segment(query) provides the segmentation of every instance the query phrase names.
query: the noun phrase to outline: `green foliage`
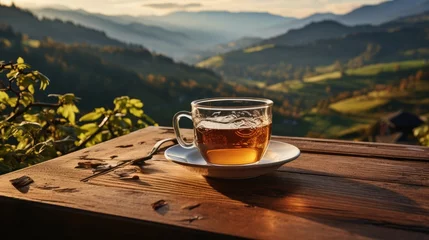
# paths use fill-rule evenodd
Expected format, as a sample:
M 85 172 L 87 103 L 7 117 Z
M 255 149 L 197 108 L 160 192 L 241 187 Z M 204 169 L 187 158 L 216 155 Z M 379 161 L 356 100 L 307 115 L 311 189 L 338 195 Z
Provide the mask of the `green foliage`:
M 0 174 L 11 171 L 59 156 L 81 148 L 87 147 L 115 137 L 129 133 L 137 129 L 156 124 L 143 110 L 143 104 L 139 99 L 135 99 L 125 96 L 115 98 L 113 102 L 113 109 L 98 108 L 80 117 L 76 123 L 76 115 L 80 113 L 77 104 L 79 98 L 72 93 L 47 95 L 56 99 L 53 103 L 40 102 L 35 99 L 36 89 L 44 91 L 51 81 L 46 76 L 39 72 L 30 70 L 30 66 L 20 56 L 15 63 L 8 63 L 0 62 L 0 76 L 6 76 L 6 80 L 0 79 Z
M 428 146 L 429 148 L 429 125 L 427 124 L 425 125 L 423 125 L 417 128 L 415 128 L 413 132 L 415 137 L 419 140 L 420 144 L 424 146 Z
M 143 107 L 143 103 L 138 99 L 133 99 L 126 96 L 114 98 L 114 108 L 113 110 L 102 108 L 95 108 L 94 111 L 88 113 L 82 116 L 79 120 L 81 122 L 90 122 L 80 126 L 77 145 L 81 145 L 90 146 L 114 137 L 130 133 L 133 130 L 148 126 L 150 124 L 156 125 L 156 123 L 147 119 L 151 119 L 146 115 L 144 114 Z M 102 118 L 99 124 L 95 123 Z

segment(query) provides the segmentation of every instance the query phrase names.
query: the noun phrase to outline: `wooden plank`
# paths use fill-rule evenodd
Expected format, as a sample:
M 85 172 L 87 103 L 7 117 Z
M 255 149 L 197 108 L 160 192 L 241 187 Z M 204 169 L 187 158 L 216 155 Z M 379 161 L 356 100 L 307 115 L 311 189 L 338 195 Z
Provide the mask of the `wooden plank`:
M 366 142 L 347 141 L 326 139 L 306 138 L 296 137 L 274 136 L 271 137 L 274 140 L 286 142 L 297 146 L 302 152 L 317 153 L 323 153 L 331 155 L 335 154 L 353 156 L 360 156 L 384 158 L 395 159 L 414 160 L 429 161 L 429 148 L 427 147 L 413 145 L 393 144 L 376 143 Z M 186 134 L 190 138 L 192 138 L 192 129 L 183 129 L 182 132 Z M 162 128 L 166 134 L 173 133 L 173 129 L 166 127 L 162 127 Z
M 427 147 L 411 145 L 391 144 L 384 144 L 365 142 L 342 141 L 338 140 L 320 139 L 289 137 L 273 136 L 273 139 L 287 142 L 297 146 L 304 152 L 325 153 L 330 155 L 334 154 L 338 154 L 356 156 L 363 156 L 395 159 L 416 160 L 429 161 L 429 148 Z
M 134 219 L 146 232 L 156 228 L 156 233 L 169 226 L 180 236 L 180 229 L 198 229 L 204 232 L 252 238 L 273 239 L 288 237 L 308 239 L 317 238 L 365 239 L 369 238 L 422 239 L 429 236 L 429 190 L 427 182 L 428 161 L 394 161 L 377 158 L 305 153 L 297 160 L 284 166 L 275 173 L 259 178 L 242 181 L 226 181 L 207 179 L 186 170 L 180 166 L 165 160 L 162 154 L 158 154 L 136 175 L 140 176 L 140 181 L 122 181 L 113 173 L 93 180 L 88 183 L 79 182 L 79 179 L 89 175 L 91 171 L 74 168 L 82 156 L 108 158 L 114 154 L 119 158 L 138 157 L 146 154 L 157 139 L 171 136 L 171 129 L 148 128 L 123 137 L 31 167 L 0 176 L 0 206 L 17 211 L 23 207 L 33 206 L 38 209 L 51 209 L 47 212 L 66 212 L 59 215 L 63 218 L 73 213 L 72 209 L 79 209 L 82 214 L 77 217 L 88 223 L 94 220 L 87 213 L 92 212 L 96 216 L 116 216 L 114 223 L 120 223 L 125 218 Z M 8 180 L 27 174 L 35 180 L 27 193 L 21 193 L 10 184 Z M 154 211 L 150 205 L 161 198 L 169 203 L 168 211 L 161 213 Z M 182 209 L 183 205 L 199 202 L 201 206 L 190 211 Z M 180 221 L 195 215 L 202 216 L 203 219 L 192 222 Z M 131 145 L 133 147 L 117 148 L 118 145 Z M 41 216 L 35 213 L 32 218 L 36 219 Z M 14 214 L 10 214 L 16 221 L 20 221 Z M 43 210 L 37 210 L 41 215 Z
M 355 156 L 333 155 L 309 153 L 302 153 L 299 159 L 282 166 L 278 171 L 294 172 L 345 178 L 383 182 L 397 183 L 420 186 L 429 186 L 429 162 L 417 161 L 408 161 L 404 160 L 398 161 L 394 161 L 382 158 L 374 158 Z
M 415 161 L 411 160 L 392 161 L 388 159 L 363 156 L 356 156 L 321 154 L 314 154 L 315 150 L 308 153 L 304 152 L 299 159 L 283 166 L 281 170 L 307 173 L 309 169 L 315 174 L 343 177 L 365 180 L 390 182 L 415 185 L 420 185 L 429 186 L 429 171 L 425 171 L 429 168 L 428 162 L 419 160 Z M 125 145 L 134 144 L 143 141 L 141 135 L 155 135 L 155 139 L 146 140 L 144 145 L 137 144 L 136 147 L 128 148 L 122 153 L 118 152 L 125 149 L 104 146 L 95 146 L 95 150 L 90 150 L 81 156 L 104 158 L 107 156 L 117 155 L 120 159 L 133 158 L 144 155 L 144 151 L 149 151 L 150 145 L 162 138 L 175 137 L 171 128 L 146 128 L 142 134 L 136 133 L 135 137 L 129 135 L 125 140 L 118 139 L 109 146 Z M 288 138 L 275 138 L 274 139 L 279 141 L 288 142 Z M 189 137 L 192 137 L 192 132 L 188 130 L 183 132 Z
M 103 214 L 86 211 L 74 208 L 60 207 L 61 206 L 14 199 L 10 199 L 0 196 L 0 202 L 2 205 L 2 217 L 0 222 L 4 227 L 2 230 L 2 239 L 23 239 L 27 238 L 32 239 L 120 239 L 142 237 L 146 239 L 171 239 L 175 238 L 180 239 L 190 238 L 194 239 L 198 238 L 207 239 L 237 239 L 237 237 L 213 232 L 202 231 L 194 228 L 186 228 L 133 219 L 129 218 Z
M 170 224 L 179 225 L 234 235 L 238 230 L 227 227 L 232 223 L 241 230 L 239 236 L 263 238 L 271 238 L 275 236 L 303 236 L 291 233 L 292 229 L 297 228 L 320 232 L 316 237 L 333 237 L 341 233 L 357 231 L 365 236 L 374 237 L 368 229 L 381 227 L 376 232 L 383 231 L 390 234 L 396 234 L 397 230 L 412 230 L 416 236 L 429 231 L 428 206 L 429 197 L 427 188 L 415 189 L 411 187 L 397 184 L 378 184 L 374 182 L 340 180 L 333 178 L 303 174 L 286 174 L 278 173 L 249 181 L 230 181 L 208 180 L 182 170 L 180 167 L 164 161 L 157 161 L 156 167 L 165 170 L 165 166 L 171 166 L 170 173 L 141 175 L 145 183 L 120 181 L 114 176 L 104 176 L 88 184 L 81 183 L 72 178 L 51 179 L 49 187 L 58 186 L 62 189 L 76 189 L 76 191 L 59 191 L 43 189 L 45 180 L 35 179 L 36 183 L 27 194 L 20 197 L 29 200 L 114 215 Z M 149 205 L 160 198 L 169 201 L 169 214 L 162 215 L 154 212 Z M 190 226 L 178 221 L 194 214 L 202 215 L 205 219 L 194 223 Z M 201 203 L 200 207 L 191 212 L 182 210 L 180 206 L 196 202 Z M 11 186 L 1 181 L 0 187 L 2 196 L 13 190 Z M 259 221 L 267 222 L 274 221 L 277 226 L 274 230 L 271 225 L 261 225 Z M 332 226 L 326 233 L 325 225 Z M 335 227 L 342 231 L 332 231 Z M 344 237 L 353 237 L 347 233 Z M 248 218 L 255 218 L 249 223 Z M 256 206 L 249 208 L 245 205 Z

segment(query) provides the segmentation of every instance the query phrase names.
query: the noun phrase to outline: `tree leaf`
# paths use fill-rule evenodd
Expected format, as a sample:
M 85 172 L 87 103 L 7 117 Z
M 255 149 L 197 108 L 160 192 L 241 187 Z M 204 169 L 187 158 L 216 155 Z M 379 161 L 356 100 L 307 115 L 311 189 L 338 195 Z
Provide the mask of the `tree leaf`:
M 21 92 L 21 99 L 20 103 L 21 103 L 25 106 L 27 106 L 35 101 L 34 100 L 33 94 L 32 94 L 29 92 Z
M 25 113 L 23 116 L 26 121 L 37 122 L 39 121 L 39 114 L 29 114 Z
M 90 131 L 95 129 L 95 131 L 98 127 L 99 126 L 95 123 L 87 123 L 89 124 L 85 124 L 81 126 L 80 125 L 80 129 L 87 131 Z
M 24 59 L 21 57 L 20 56 L 17 60 L 18 65 L 19 64 L 23 64 L 24 63 Z
M 98 119 L 102 116 L 103 116 L 103 113 L 99 112 L 91 112 L 87 114 L 86 114 L 79 119 L 79 121 L 94 121 Z
M 140 118 L 141 117 L 143 116 L 143 110 L 135 108 L 130 108 L 129 110 L 131 114 L 135 116 Z
M 117 111 L 124 112 L 123 110 L 125 109 L 126 112 L 127 103 L 129 102 L 129 97 L 127 96 L 121 96 L 123 97 L 118 97 L 114 99 L 114 102 L 115 106 L 114 111 Z
M 9 95 L 5 92 L 4 91 L 0 91 L 0 102 L 8 103 L 7 102 L 8 98 L 9 100 Z
M 40 90 L 45 90 L 48 85 L 49 85 L 50 81 L 45 75 L 36 71 L 40 81 Z
M 130 118 L 123 118 L 122 120 L 130 127 L 132 127 L 132 122 Z
M 14 70 L 10 70 L 10 72 L 6 74 L 6 77 L 9 79 L 13 78 L 14 76 L 18 74 L 18 71 Z
M 28 87 L 28 91 L 33 94 L 35 93 L 35 90 L 33 84 L 30 84 Z
M 102 138 L 103 134 L 101 133 L 96 134 L 93 138 L 92 141 L 94 144 L 102 142 Z
M 142 108 L 143 106 L 143 104 L 141 100 L 137 99 L 132 99 L 128 102 L 132 103 L 130 104 L 137 108 Z
M 7 103 L 10 105 L 8 106 L 14 107 L 17 103 L 17 98 L 15 97 L 11 97 L 13 98 L 9 98 L 7 101 Z
M 107 110 L 103 107 L 99 108 L 95 108 L 95 112 L 104 114 L 106 111 Z
M 64 104 L 57 109 L 57 113 L 62 115 L 64 118 L 68 119 L 70 123 L 74 125 L 75 123 L 75 113 L 78 113 L 79 111 L 77 107 L 73 104 Z

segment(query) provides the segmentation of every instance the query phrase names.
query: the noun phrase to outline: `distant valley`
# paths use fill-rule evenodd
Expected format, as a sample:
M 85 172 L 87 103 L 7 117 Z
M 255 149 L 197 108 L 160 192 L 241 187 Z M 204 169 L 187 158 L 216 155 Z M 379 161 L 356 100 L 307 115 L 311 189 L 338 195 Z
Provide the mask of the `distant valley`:
M 270 98 L 275 102 L 273 134 L 361 140 L 369 140 L 374 133 L 374 125 L 384 114 L 406 109 L 423 117 L 429 117 L 429 42 L 426 35 L 429 30 L 429 0 L 395 0 L 375 5 L 363 6 L 345 14 L 319 13 L 300 19 L 265 13 L 214 11 L 192 12 L 176 12 L 161 16 L 113 16 L 61 8 L 47 8 L 28 11 L 12 6 L 0 6 L 0 49 L 2 56 L 0 60 L 11 61 L 21 56 L 36 69 L 46 74 L 53 80 L 48 93 L 60 93 L 73 92 L 81 99 L 82 115 L 96 106 L 107 106 L 114 97 L 126 95 L 143 100 L 145 112 L 162 125 L 171 125 L 171 115 L 180 110 L 189 109 L 189 102 L 197 98 L 224 96 L 249 96 Z
M 235 42 L 239 39 L 259 38 L 266 39 L 283 34 L 292 29 L 298 29 L 312 23 L 327 20 L 334 20 L 339 23 L 350 26 L 360 24 L 381 24 L 402 16 L 417 14 L 429 10 L 429 4 L 427 0 L 396 0 L 374 5 L 363 6 L 343 15 L 338 15 L 330 13 L 319 13 L 300 19 L 275 15 L 267 13 L 247 12 L 210 11 L 194 12 L 176 12 L 161 16 L 129 16 L 125 15 L 114 16 L 91 13 L 81 10 L 59 9 L 51 8 L 37 9 L 31 10 L 40 17 L 54 18 L 69 21 L 104 32 L 110 37 L 126 43 L 139 44 L 144 46 L 152 51 L 173 57 L 173 59 L 195 64 L 195 59 L 199 59 L 225 52 L 217 52 L 215 49 L 231 42 Z M 232 48 L 227 50 L 236 50 Z

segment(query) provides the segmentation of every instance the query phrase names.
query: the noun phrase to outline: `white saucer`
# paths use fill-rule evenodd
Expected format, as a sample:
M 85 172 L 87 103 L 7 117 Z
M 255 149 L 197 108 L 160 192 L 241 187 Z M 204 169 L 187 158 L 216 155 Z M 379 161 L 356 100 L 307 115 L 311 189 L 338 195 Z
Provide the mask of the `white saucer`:
M 164 154 L 167 159 L 172 161 L 185 167 L 189 170 L 207 177 L 230 179 L 243 179 L 256 177 L 273 171 L 286 163 L 294 160 L 299 157 L 300 151 L 298 148 L 290 144 L 277 141 L 270 141 L 267 151 L 262 159 L 258 163 L 243 165 L 216 165 L 208 163 L 204 160 L 197 148 L 189 149 L 185 149 L 178 145 L 173 146 L 167 149 Z

